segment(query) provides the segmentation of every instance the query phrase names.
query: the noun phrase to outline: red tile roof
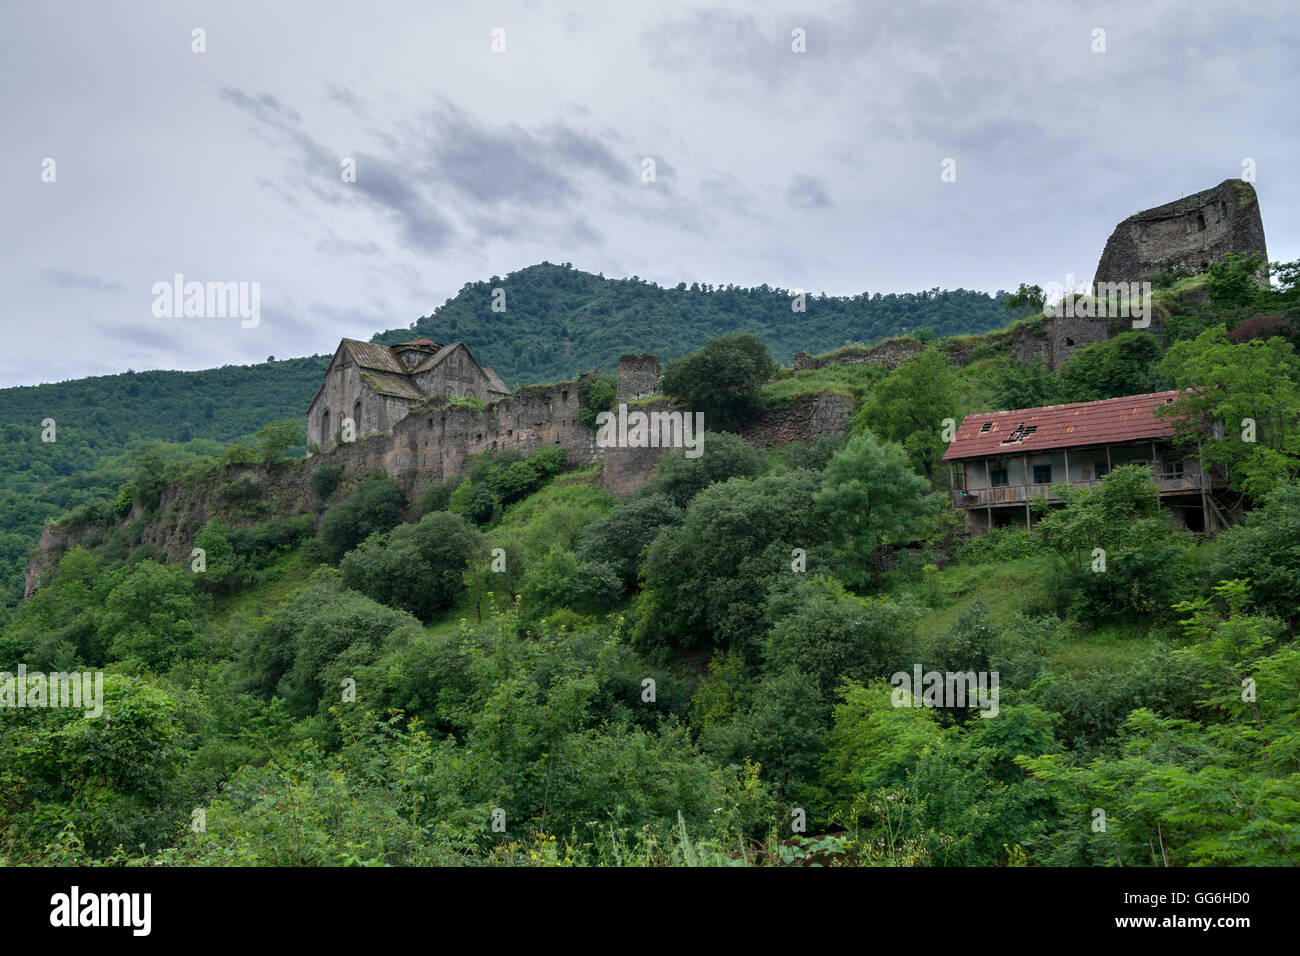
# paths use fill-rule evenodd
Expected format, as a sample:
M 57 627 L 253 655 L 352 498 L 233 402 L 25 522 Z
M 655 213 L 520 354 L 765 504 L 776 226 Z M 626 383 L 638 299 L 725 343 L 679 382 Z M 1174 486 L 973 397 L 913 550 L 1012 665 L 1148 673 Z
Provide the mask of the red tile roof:
M 1178 391 L 1164 391 L 1103 400 L 971 415 L 964 419 L 943 457 L 945 461 L 1024 453 L 1058 448 L 1091 446 L 1173 436 L 1172 419 L 1155 417 L 1154 409 L 1178 398 Z

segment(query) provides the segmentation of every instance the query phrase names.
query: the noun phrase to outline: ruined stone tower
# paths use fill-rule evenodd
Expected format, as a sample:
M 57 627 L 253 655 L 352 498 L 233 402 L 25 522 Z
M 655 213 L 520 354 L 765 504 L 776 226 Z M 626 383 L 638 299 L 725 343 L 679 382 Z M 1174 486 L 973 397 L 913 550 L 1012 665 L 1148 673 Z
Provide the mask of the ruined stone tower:
M 657 393 L 660 374 L 660 366 L 656 356 L 647 354 L 622 355 L 619 360 L 616 396 L 617 402 L 628 402 L 648 397 Z
M 1229 179 L 1215 187 L 1138 213 L 1126 219 L 1115 228 L 1104 249 L 1094 277 L 1094 283 L 1147 281 L 1157 269 L 1179 266 L 1197 272 L 1233 253 L 1258 252 L 1267 261 L 1264 232 L 1256 192 L 1250 184 L 1238 179 Z

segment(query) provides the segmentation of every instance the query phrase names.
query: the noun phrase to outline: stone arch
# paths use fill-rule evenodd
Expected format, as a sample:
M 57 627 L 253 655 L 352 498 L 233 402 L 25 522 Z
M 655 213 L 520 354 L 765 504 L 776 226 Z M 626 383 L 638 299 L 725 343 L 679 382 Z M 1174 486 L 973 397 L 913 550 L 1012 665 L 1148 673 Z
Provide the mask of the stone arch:
M 1199 211 L 1196 216 L 1196 224 L 1197 222 L 1196 230 L 1202 232 L 1206 230 L 1206 222 L 1204 214 Z

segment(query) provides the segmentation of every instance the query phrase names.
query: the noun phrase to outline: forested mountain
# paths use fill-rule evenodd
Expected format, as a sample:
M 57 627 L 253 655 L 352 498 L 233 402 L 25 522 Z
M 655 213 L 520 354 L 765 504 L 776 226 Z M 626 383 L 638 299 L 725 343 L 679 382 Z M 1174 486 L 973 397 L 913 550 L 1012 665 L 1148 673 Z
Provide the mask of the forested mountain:
M 760 336 L 778 361 L 787 364 L 800 349 L 815 354 L 851 343 L 872 343 L 889 336 L 927 328 L 937 337 L 991 330 L 1006 323 L 1003 291 L 994 296 L 962 289 L 886 295 L 864 292 L 854 297 L 806 296 L 803 311 L 795 311 L 791 291 L 762 285 L 755 288 L 685 285 L 666 288 L 636 277 L 615 279 L 545 262 L 499 277 L 468 284 L 439 308 L 406 328 L 383 332 L 372 339 L 388 346 L 420 335 L 444 343 L 463 340 L 512 387 L 573 377 L 593 369 L 614 371 L 620 354 L 649 352 L 666 361 L 703 346 L 707 339 L 733 332 L 751 332 Z
M 1003 292 L 995 296 L 964 290 L 847 297 L 808 297 L 805 312 L 793 312 L 787 291 L 769 288 L 661 287 L 637 278 L 609 279 L 562 265 L 543 263 L 507 275 L 469 284 L 426 319 L 373 336 L 375 341 L 391 344 L 422 335 L 444 342 L 463 340 L 512 387 L 573 377 L 593 369 L 614 371 L 620 353 L 653 352 L 665 361 L 700 347 L 708 338 L 736 331 L 756 332 L 781 362 L 800 349 L 816 353 L 851 342 L 869 343 L 909 330 L 928 328 L 938 336 L 986 330 L 1004 323 Z M 142 371 L 0 390 L 0 604 L 13 604 L 21 594 L 21 569 L 45 521 L 98 496 L 111 498 L 130 474 L 127 457 L 146 442 L 194 443 L 192 453 L 211 453 L 202 443 L 244 440 L 270 421 L 303 418 L 330 358 L 318 356 L 192 372 Z M 41 442 L 43 420 L 54 419 L 57 442 Z M 493 311 L 493 289 L 504 289 L 505 312 Z

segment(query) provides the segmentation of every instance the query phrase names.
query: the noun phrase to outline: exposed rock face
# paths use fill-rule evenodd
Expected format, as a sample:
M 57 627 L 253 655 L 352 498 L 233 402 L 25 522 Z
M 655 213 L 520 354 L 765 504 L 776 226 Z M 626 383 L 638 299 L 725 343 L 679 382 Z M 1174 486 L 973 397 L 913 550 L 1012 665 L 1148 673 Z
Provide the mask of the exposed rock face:
M 1105 246 L 1094 277 L 1094 283 L 1148 281 L 1157 269 L 1179 266 L 1194 271 L 1203 271 L 1210 263 L 1223 260 L 1228 254 L 1257 252 L 1267 261 L 1264 233 L 1257 196 L 1251 184 L 1238 179 L 1229 179 L 1215 187 L 1135 214 L 1118 225 Z
M 41 579 L 57 562 L 60 556 L 68 549 L 72 536 L 70 532 L 47 524 L 43 531 L 36 548 L 29 557 L 24 576 L 24 599 L 29 598 L 41 585 Z

